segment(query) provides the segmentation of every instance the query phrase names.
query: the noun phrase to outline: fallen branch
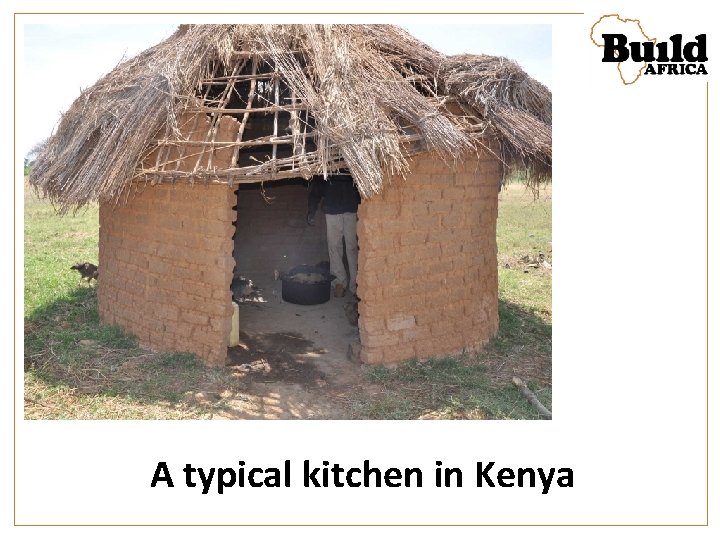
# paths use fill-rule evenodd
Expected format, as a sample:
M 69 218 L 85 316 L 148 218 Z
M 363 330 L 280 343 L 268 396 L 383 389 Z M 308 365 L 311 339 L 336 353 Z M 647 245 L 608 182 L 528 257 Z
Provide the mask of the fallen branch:
M 523 395 L 536 409 L 544 419 L 551 420 L 552 418 L 552 413 L 542 404 L 534 393 L 529 389 L 524 381 L 517 377 L 513 377 L 512 382 L 519 390 Z

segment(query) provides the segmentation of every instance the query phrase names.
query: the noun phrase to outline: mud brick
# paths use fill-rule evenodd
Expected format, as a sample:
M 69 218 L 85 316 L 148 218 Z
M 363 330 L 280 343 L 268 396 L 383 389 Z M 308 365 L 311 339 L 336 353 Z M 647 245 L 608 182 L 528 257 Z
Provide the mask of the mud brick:
M 428 265 L 426 271 L 428 275 L 434 275 L 443 274 L 448 272 L 452 270 L 453 266 L 451 261 L 446 259 L 442 259 L 437 262 L 433 262 Z
M 442 308 L 443 317 L 449 320 L 462 319 L 464 316 L 464 307 L 462 303 L 453 303 L 455 304 L 448 305 Z
M 379 333 L 377 334 L 373 334 L 366 336 L 364 340 L 362 340 L 364 345 L 371 348 L 384 347 L 397 345 L 399 343 L 400 337 L 398 334 L 390 333 L 385 333 L 383 334 Z
M 416 322 L 417 326 L 431 326 L 434 322 L 439 321 L 442 317 L 442 313 L 433 306 L 428 307 L 423 311 L 415 314 Z
M 442 225 L 447 228 L 454 227 L 459 227 L 462 225 L 465 218 L 464 214 L 460 212 L 454 212 L 456 213 L 451 213 L 442 216 Z
M 416 311 L 422 308 L 425 302 L 423 293 L 413 293 L 415 294 L 404 296 L 399 298 L 395 298 L 390 309 L 393 311 L 397 310 L 412 311 Z
M 387 326 L 388 330 L 393 331 L 407 330 L 415 327 L 416 325 L 415 316 L 411 314 L 397 314 L 387 319 Z
M 209 322 L 209 317 L 206 313 L 198 311 L 192 310 L 182 310 L 180 316 L 181 320 L 194 325 L 207 325 Z M 179 333 L 184 334 L 184 331 Z
M 453 201 L 445 199 L 440 200 L 436 200 L 429 203 L 429 213 L 432 214 L 440 213 L 441 214 L 446 214 L 452 211 L 453 207 Z
M 401 267 L 400 271 L 400 275 L 401 279 L 413 279 L 423 275 L 426 271 L 422 265 L 416 264 L 417 265 Z
M 426 243 L 428 234 L 424 231 L 410 231 L 400 236 L 400 246 L 415 246 L 422 245 Z
M 159 318 L 170 321 L 174 321 L 178 320 L 179 314 L 179 310 L 177 306 L 169 305 L 155 305 L 152 309 L 152 313 Z
M 414 343 L 414 348 L 418 359 L 423 360 L 427 360 L 436 356 L 442 353 L 442 346 L 437 339 L 430 338 L 428 339 L 419 340 Z
M 409 230 L 411 230 L 411 227 L 409 227 L 408 223 L 402 220 L 396 218 L 394 219 L 387 219 L 382 222 L 382 234 L 391 236 L 396 235 L 401 236 Z
M 148 270 L 154 274 L 158 274 L 162 276 L 170 274 L 172 270 L 172 266 L 167 263 L 164 259 L 153 259 L 148 260 Z
M 462 244 L 454 242 L 450 242 L 447 239 L 441 243 L 441 257 L 445 258 L 447 257 L 451 257 L 460 253 L 462 248 Z
M 446 335 L 453 332 L 455 328 L 455 324 L 453 321 L 445 320 L 444 317 L 440 320 L 436 321 L 431 324 L 431 332 L 432 336 L 440 336 L 444 338 Z
M 361 250 L 366 245 L 367 249 L 375 251 L 392 251 L 396 248 L 395 241 L 395 235 L 390 234 L 379 236 L 372 236 L 367 238 L 360 246 Z M 402 238 L 401 234 L 400 238 Z
M 221 366 L 225 364 L 227 359 L 227 347 L 221 348 L 212 348 L 204 349 L 208 352 L 206 354 L 207 362 L 212 365 L 216 365 Z
M 416 357 L 415 348 L 412 344 L 402 344 L 397 346 L 384 350 L 383 357 L 383 363 L 394 363 L 412 359 Z
M 423 275 L 431 279 L 434 273 L 428 268 L 433 264 L 442 261 L 440 244 L 430 244 L 417 248 L 416 252 L 416 260 L 421 262 L 421 264 L 424 269 Z
M 457 186 L 470 186 L 479 184 L 480 178 L 478 174 L 465 172 L 460 172 L 455 175 L 455 179 L 454 184 Z
M 400 213 L 400 206 L 399 202 L 376 202 L 370 199 L 364 209 L 363 217 L 366 219 L 377 219 L 381 220 L 394 219 L 398 217 Z
M 443 188 L 438 187 L 429 188 L 425 187 L 421 189 L 414 190 L 413 197 L 416 202 L 430 203 L 437 200 L 441 199 L 443 194 Z
M 399 267 L 405 267 L 414 264 L 417 260 L 413 251 L 409 250 L 405 250 L 403 251 L 397 251 L 390 253 L 385 256 L 385 263 L 389 270 Z M 380 266 L 376 264 L 373 268 L 380 268 Z
M 432 203 L 420 201 L 416 202 L 412 201 L 402 202 L 400 216 L 404 219 L 406 223 L 414 216 L 424 216 L 430 214 L 429 209 Z
M 386 287 L 391 285 L 397 281 L 396 275 L 392 272 L 384 269 L 378 273 L 378 282 L 380 287 Z
M 454 187 L 453 184 L 449 184 L 442 187 L 441 192 L 439 197 L 434 197 L 431 202 L 442 200 L 449 201 L 451 204 L 460 202 L 461 204 L 464 199 L 465 195 L 465 188 L 461 187 Z
M 363 346 L 360 351 L 360 362 L 367 364 L 376 364 L 383 363 L 384 359 L 384 355 L 383 350 L 377 349 L 371 349 L 366 346 Z
M 369 318 L 361 317 L 359 322 L 359 326 L 362 331 L 370 333 L 385 333 L 387 329 L 384 319 L 373 319 Z
M 406 343 L 412 343 L 419 340 L 429 337 L 430 335 L 427 328 L 422 328 L 415 326 L 415 327 L 401 331 L 401 342 Z

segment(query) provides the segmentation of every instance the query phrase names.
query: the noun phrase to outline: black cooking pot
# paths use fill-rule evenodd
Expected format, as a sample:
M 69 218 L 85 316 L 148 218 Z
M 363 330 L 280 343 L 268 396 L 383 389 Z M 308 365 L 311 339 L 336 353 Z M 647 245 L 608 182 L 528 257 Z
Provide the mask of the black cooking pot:
M 282 282 L 282 299 L 287 302 L 303 305 L 313 305 L 327 302 L 330 298 L 332 276 L 324 269 L 309 265 L 301 265 L 295 267 L 286 273 L 280 278 Z M 299 282 L 292 279 L 298 273 L 320 274 L 323 279 L 316 282 Z

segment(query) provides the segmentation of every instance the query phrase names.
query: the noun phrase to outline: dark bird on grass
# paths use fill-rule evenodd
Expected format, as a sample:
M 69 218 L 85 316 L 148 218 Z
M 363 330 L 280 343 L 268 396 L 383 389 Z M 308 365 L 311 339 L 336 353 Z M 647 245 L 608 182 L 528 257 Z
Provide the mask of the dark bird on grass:
M 97 280 L 99 273 L 98 266 L 88 262 L 81 262 L 83 263 L 78 263 L 70 267 L 71 269 L 76 270 L 81 274 L 81 280 L 85 279 L 89 282 L 93 279 Z

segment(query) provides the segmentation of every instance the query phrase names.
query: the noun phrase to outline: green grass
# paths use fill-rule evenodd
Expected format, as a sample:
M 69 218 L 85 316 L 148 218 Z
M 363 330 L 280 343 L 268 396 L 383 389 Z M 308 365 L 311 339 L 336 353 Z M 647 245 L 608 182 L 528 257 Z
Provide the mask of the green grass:
M 510 383 L 497 384 L 487 375 L 487 367 L 480 358 L 444 358 L 422 362 L 412 361 L 391 369 L 382 366 L 374 367 L 367 374 L 369 381 L 382 387 L 381 397 L 362 404 L 360 409 L 365 417 L 378 419 L 444 418 L 495 419 L 540 418 L 538 414 Z M 536 392 L 543 403 L 550 407 L 551 393 L 549 388 L 531 384 L 531 388 Z
M 548 189 L 541 191 L 537 199 L 520 184 L 510 184 L 501 194 L 499 207 L 497 232 L 500 298 L 508 302 L 519 305 L 549 322 L 547 315 L 551 312 L 551 272 L 527 267 L 522 261 L 523 257 L 533 258 L 542 253 L 550 263 L 552 259 L 551 200 L 551 193 Z
M 97 262 L 98 252 L 97 232 L 98 228 L 98 214 L 97 207 L 91 207 L 72 215 L 58 216 L 52 206 L 44 201 L 38 200 L 34 193 L 26 189 L 25 220 L 25 317 L 34 312 L 39 308 L 54 302 L 60 306 L 62 300 L 75 292 L 79 281 L 79 274 L 68 271 L 71 265 L 84 260 Z

